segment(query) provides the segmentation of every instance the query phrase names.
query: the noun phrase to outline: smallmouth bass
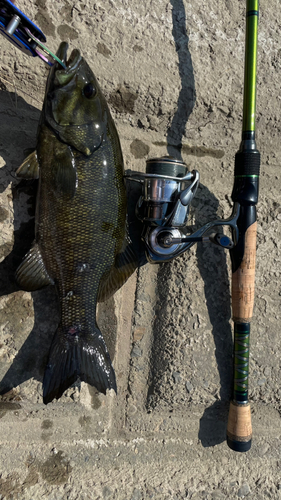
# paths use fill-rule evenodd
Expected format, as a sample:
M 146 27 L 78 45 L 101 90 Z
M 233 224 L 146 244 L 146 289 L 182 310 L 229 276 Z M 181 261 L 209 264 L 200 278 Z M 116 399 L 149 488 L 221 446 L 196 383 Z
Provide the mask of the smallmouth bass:
M 62 395 L 65 390 L 79 378 L 105 393 L 107 389 L 117 390 L 115 376 L 106 344 L 96 322 L 96 302 L 104 300 L 120 288 L 137 267 L 137 259 L 127 235 L 126 224 L 126 195 L 123 177 L 123 159 L 118 135 L 108 107 L 95 76 L 76 48 L 67 61 L 67 44 L 62 42 L 56 55 L 66 64 L 66 69 L 62 69 L 57 62 L 50 71 L 38 131 L 36 151 L 28 157 L 17 171 L 17 176 L 25 178 L 39 178 L 35 223 L 35 242 L 16 272 L 16 278 L 21 288 L 30 291 L 52 284 L 56 286 L 60 302 L 61 320 L 53 339 L 43 381 L 43 400 L 45 404 Z

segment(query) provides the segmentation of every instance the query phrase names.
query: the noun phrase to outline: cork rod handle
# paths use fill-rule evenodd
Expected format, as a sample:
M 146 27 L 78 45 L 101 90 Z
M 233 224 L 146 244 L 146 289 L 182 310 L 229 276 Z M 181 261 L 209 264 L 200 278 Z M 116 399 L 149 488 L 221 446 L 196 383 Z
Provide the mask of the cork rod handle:
M 252 433 L 251 414 L 250 403 L 240 404 L 233 402 L 230 403 L 227 430 L 227 442 L 231 449 L 238 451 L 244 452 L 249 450 L 251 446 Z
M 257 222 L 254 222 L 247 230 L 245 234 L 245 249 L 242 261 L 238 269 L 232 274 L 232 314 L 234 322 L 245 323 L 250 322 L 253 314 L 255 283 L 256 244 Z
M 228 444 L 233 450 L 244 452 L 249 450 L 251 446 L 252 430 L 250 405 L 248 399 L 249 348 L 250 322 L 252 318 L 254 302 L 255 274 L 257 223 L 255 220 L 248 228 L 245 233 L 244 240 L 244 250 L 243 257 L 239 266 L 233 273 L 232 278 L 232 303 L 234 326 L 234 399 L 230 404 L 227 432 L 227 440 Z

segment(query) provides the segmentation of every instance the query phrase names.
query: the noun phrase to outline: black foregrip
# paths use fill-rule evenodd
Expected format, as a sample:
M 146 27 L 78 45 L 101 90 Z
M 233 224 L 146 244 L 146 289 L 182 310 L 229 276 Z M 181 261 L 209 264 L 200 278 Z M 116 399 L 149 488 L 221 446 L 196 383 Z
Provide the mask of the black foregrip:
M 234 184 L 232 194 L 232 200 L 239 203 L 243 206 L 256 205 L 258 200 L 259 186 L 260 160 L 260 152 L 255 148 L 242 147 L 246 144 L 242 142 L 240 149 L 235 156 Z M 254 142 L 248 141 L 252 144 Z
M 260 155 L 259 151 L 255 150 L 248 150 L 244 151 L 238 151 L 235 156 L 235 169 L 234 173 L 235 177 L 238 176 L 259 176 L 260 170 Z

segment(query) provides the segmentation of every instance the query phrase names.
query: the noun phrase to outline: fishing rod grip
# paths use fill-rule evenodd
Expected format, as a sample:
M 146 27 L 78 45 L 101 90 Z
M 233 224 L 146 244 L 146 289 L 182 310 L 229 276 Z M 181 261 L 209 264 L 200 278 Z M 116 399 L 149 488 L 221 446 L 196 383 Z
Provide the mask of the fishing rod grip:
M 255 222 L 246 230 L 244 244 L 245 244 L 244 253 L 240 266 L 232 273 L 232 307 L 234 326 L 234 394 L 233 399 L 230 404 L 227 431 L 227 442 L 229 447 L 235 451 L 244 452 L 250 450 L 252 436 L 251 413 L 250 405 L 248 399 L 249 348 L 250 322 L 252 317 L 254 302 L 255 274 L 256 246 L 257 223 Z
M 240 265 L 232 274 L 232 306 L 234 326 L 234 391 L 233 399 L 230 403 L 227 430 L 227 442 L 229 447 L 235 451 L 244 452 L 250 450 L 252 436 L 251 413 L 250 405 L 248 399 L 249 348 L 250 324 L 252 316 L 254 301 L 255 273 L 256 239 L 256 230 L 257 224 L 255 221 L 248 229 L 245 235 L 245 252 Z
M 249 348 L 250 324 L 253 315 L 255 282 L 256 244 L 257 230 L 256 207 L 258 199 L 260 160 L 260 155 L 253 140 L 245 139 L 235 157 L 235 177 L 232 200 L 240 205 L 240 212 L 237 224 L 239 232 L 238 244 L 231 250 L 232 272 L 232 316 L 234 323 L 234 380 L 233 399 L 230 405 L 227 433 L 227 442 L 230 448 L 236 451 L 244 452 L 250 450 L 252 437 L 251 414 L 250 405 L 248 401 Z

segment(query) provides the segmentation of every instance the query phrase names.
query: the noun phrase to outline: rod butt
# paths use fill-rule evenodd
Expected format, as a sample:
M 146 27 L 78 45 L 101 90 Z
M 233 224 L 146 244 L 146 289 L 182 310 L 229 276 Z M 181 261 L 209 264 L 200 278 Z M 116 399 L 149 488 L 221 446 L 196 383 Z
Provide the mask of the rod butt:
M 237 452 L 246 452 L 251 449 L 251 444 L 252 440 L 251 439 L 247 442 L 245 442 L 237 441 L 233 440 L 227 436 L 227 443 L 230 449 Z
M 252 431 L 250 403 L 240 404 L 235 402 L 231 402 L 230 405 L 228 421 L 227 430 L 227 443 L 230 448 L 235 451 L 240 452 L 244 452 L 248 451 L 251 447 Z

